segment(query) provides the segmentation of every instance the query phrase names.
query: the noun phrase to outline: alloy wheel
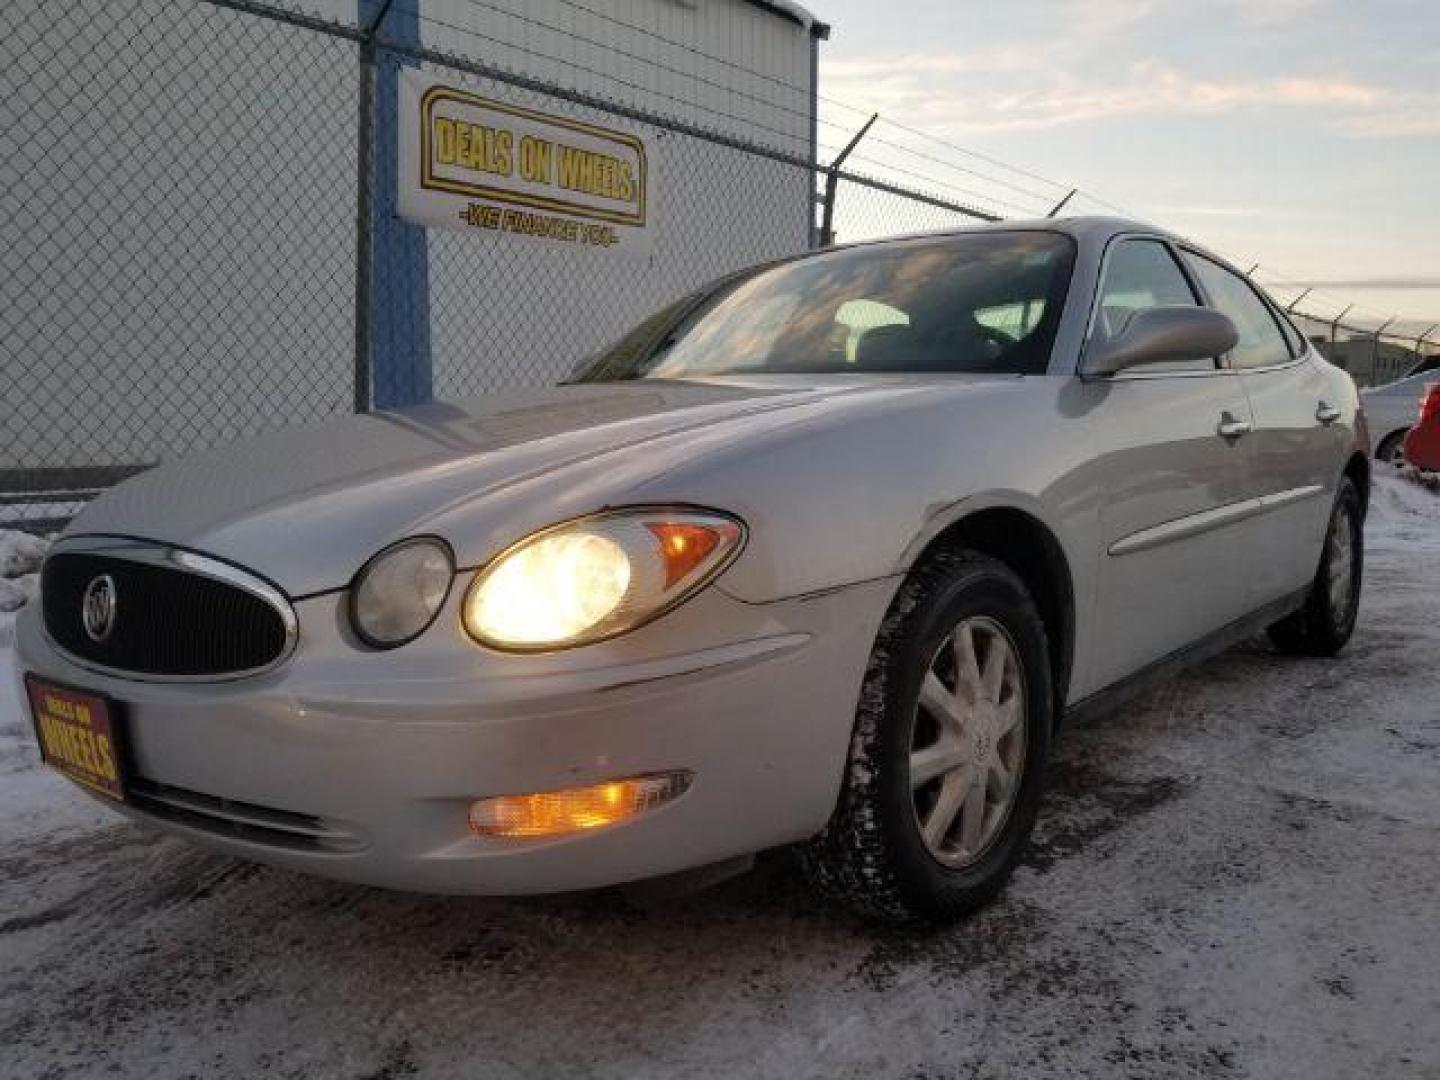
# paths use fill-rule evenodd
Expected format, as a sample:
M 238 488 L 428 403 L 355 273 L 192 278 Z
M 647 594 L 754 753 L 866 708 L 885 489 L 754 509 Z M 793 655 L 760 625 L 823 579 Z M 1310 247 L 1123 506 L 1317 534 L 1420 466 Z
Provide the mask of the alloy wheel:
M 1327 585 L 1332 617 L 1337 625 L 1342 624 L 1348 616 L 1354 590 L 1354 557 L 1353 522 L 1350 508 L 1342 504 L 1335 513 L 1327 543 L 1328 549 L 1328 580 Z
M 977 863 L 1004 827 L 1018 795 L 1026 751 L 1026 705 L 1023 672 L 1018 650 L 1004 626 L 989 617 L 975 616 L 961 621 L 940 645 L 926 670 L 912 726 L 909 772 L 916 823 L 929 854 L 949 869 L 962 869 Z

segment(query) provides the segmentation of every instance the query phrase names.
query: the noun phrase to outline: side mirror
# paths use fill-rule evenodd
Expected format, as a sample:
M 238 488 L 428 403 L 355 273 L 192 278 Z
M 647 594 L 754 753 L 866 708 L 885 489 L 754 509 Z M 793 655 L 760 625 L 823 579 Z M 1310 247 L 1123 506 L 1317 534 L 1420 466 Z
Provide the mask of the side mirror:
M 1092 339 L 1087 347 L 1082 369 L 1084 375 L 1107 376 L 1140 365 L 1165 361 L 1193 361 L 1224 355 L 1238 343 L 1238 332 L 1232 320 L 1221 312 L 1207 308 L 1178 305 L 1142 309 L 1133 314 L 1118 335 L 1104 339 Z

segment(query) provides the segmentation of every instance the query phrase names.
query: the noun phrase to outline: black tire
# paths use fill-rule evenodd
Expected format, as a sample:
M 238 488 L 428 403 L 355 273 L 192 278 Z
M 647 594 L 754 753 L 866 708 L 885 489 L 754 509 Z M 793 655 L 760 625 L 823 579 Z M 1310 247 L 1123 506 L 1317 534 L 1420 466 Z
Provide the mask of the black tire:
M 1049 653 L 1044 625 L 1022 580 L 1003 563 L 973 551 L 940 552 L 908 576 L 885 617 L 865 674 L 842 791 L 831 819 L 822 832 L 801 847 L 801 862 L 815 887 L 863 916 L 901 922 L 949 922 L 970 913 L 992 899 L 1006 881 L 1032 829 L 1039 804 L 1053 725 L 1053 699 Z M 967 868 L 950 868 L 933 855 L 923 839 L 910 780 L 910 764 L 921 685 L 942 645 L 962 622 L 978 618 L 1002 628 L 1019 669 L 1010 679 L 1023 689 L 1023 759 L 1015 767 L 1019 785 L 996 832 Z
M 1338 654 L 1349 641 L 1356 623 L 1363 578 L 1363 507 L 1357 488 L 1350 478 L 1344 477 L 1341 481 L 1327 530 L 1319 566 L 1304 605 L 1299 611 L 1271 626 L 1267 632 L 1277 649 L 1289 654 L 1328 657 Z M 1338 605 L 1331 587 L 1331 569 L 1336 550 L 1334 541 L 1339 530 L 1348 531 L 1351 551 L 1347 597 Z
M 1381 440 L 1376 448 L 1374 456 L 1378 460 L 1397 465 L 1404 465 L 1403 441 L 1409 429 L 1391 433 Z

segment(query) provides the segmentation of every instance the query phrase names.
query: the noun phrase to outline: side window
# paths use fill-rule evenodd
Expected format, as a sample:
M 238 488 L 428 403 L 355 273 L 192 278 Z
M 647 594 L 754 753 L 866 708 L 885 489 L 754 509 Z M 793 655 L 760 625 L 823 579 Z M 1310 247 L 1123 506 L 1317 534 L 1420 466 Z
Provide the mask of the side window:
M 1309 343 L 1302 333 L 1288 317 L 1277 312 L 1277 317 L 1280 322 L 1282 332 L 1285 336 L 1290 346 L 1292 357 L 1301 357 L 1307 352 Z
M 1132 239 L 1119 241 L 1110 251 L 1101 287 L 1094 334 L 1103 339 L 1121 334 L 1136 312 L 1152 307 L 1178 305 L 1196 306 L 1199 302 L 1183 272 L 1168 248 L 1159 241 Z M 1213 370 L 1216 364 L 1210 360 L 1193 361 L 1165 361 L 1135 367 L 1134 371 L 1147 372 Z
M 1184 256 L 1218 310 L 1229 316 L 1235 322 L 1240 339 L 1231 354 L 1231 366 L 1240 369 L 1260 368 L 1289 362 L 1293 357 L 1273 313 L 1248 282 L 1233 272 L 1206 258 L 1187 251 Z

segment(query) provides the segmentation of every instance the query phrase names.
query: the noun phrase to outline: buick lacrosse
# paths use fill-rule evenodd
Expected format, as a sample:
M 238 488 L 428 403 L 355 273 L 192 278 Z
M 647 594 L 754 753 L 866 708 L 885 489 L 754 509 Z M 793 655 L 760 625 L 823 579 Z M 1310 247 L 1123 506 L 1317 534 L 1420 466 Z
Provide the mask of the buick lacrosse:
M 1267 630 L 1279 652 L 1332 656 L 1352 634 L 1360 588 L 1369 444 L 1355 389 L 1240 272 L 1186 241 L 1125 220 L 1080 219 L 1004 225 L 833 248 L 736 274 L 657 313 L 552 389 L 338 419 L 158 467 L 109 491 L 75 519 L 44 562 L 39 598 L 17 622 L 18 667 L 46 761 L 131 817 L 232 854 L 356 882 L 443 893 L 539 893 L 729 870 L 760 850 L 795 844 L 816 886 L 872 916 L 953 919 L 992 897 L 1021 853 L 1041 799 L 1047 753 L 1060 722 L 1110 708 L 1128 692 L 1244 636 Z

